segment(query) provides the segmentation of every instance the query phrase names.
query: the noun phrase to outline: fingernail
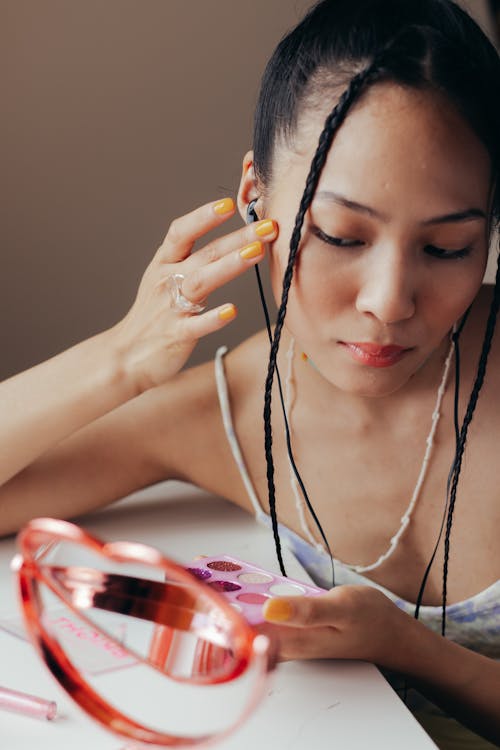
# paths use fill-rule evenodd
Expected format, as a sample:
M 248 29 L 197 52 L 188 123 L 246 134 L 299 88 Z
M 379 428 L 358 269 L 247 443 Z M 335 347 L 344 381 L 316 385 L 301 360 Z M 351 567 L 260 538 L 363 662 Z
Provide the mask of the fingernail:
M 263 251 L 262 242 L 256 241 L 246 246 L 240 251 L 240 255 L 242 259 L 247 260 L 255 258 L 262 255 Z
M 236 315 L 236 307 L 232 304 L 226 304 L 219 309 L 218 314 L 219 319 L 226 321 L 233 319 Z
M 219 201 L 214 204 L 213 209 L 214 213 L 218 215 L 223 215 L 230 212 L 234 211 L 235 207 L 234 201 L 230 198 L 226 198 Z
M 292 605 L 286 600 L 277 598 L 268 600 L 264 605 L 263 614 L 266 620 L 274 622 L 283 622 L 287 621 L 292 617 L 293 611 Z
M 268 220 L 263 220 L 255 224 L 255 232 L 258 236 L 263 237 L 269 236 L 275 234 L 277 230 L 277 224 L 274 220 L 266 219 Z

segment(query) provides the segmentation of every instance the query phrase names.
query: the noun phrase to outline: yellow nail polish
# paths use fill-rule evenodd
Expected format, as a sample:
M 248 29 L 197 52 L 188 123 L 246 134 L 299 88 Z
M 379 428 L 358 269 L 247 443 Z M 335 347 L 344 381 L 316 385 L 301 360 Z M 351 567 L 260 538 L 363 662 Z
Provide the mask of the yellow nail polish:
M 293 613 L 292 605 L 286 600 L 278 598 L 267 600 L 264 607 L 263 613 L 266 620 L 274 622 L 284 622 L 289 620 Z
M 226 321 L 233 319 L 236 315 L 236 307 L 232 304 L 226 304 L 219 309 L 218 314 L 219 319 Z
M 245 260 L 249 260 L 257 257 L 262 255 L 263 251 L 262 242 L 256 241 L 244 247 L 240 252 L 240 257 Z
M 219 201 L 213 205 L 213 210 L 215 214 L 219 215 L 223 215 L 230 212 L 234 211 L 235 207 L 234 201 L 230 198 L 226 198 Z
M 267 219 L 268 220 L 263 220 L 255 224 L 255 232 L 258 236 L 263 237 L 267 236 L 272 235 L 276 232 L 277 228 L 277 224 L 273 220 Z

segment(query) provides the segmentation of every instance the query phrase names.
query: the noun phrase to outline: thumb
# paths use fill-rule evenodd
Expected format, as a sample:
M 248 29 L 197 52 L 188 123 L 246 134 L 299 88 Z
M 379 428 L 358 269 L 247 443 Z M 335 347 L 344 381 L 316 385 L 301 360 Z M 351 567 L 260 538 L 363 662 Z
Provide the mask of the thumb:
M 266 621 L 285 625 L 298 626 L 318 626 L 331 624 L 334 614 L 334 608 L 331 596 L 321 595 L 317 596 L 297 597 L 290 598 L 282 597 L 272 598 L 266 601 L 263 610 L 263 614 Z

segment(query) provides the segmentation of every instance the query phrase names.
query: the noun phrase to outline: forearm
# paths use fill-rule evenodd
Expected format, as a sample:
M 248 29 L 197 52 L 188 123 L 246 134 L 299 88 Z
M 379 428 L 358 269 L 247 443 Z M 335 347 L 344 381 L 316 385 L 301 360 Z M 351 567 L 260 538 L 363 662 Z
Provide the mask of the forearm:
M 104 332 L 0 384 L 0 413 L 2 417 L 0 424 L 0 486 L 6 482 L 43 453 L 85 425 L 112 410 L 135 395 L 131 383 L 120 366 L 118 354 L 112 349 L 110 332 Z
M 396 668 L 407 675 L 415 687 L 430 700 L 459 721 L 484 737 L 495 743 L 500 743 L 500 663 L 464 648 L 433 632 L 420 622 L 413 620 L 401 642 L 401 652 L 399 656 L 399 664 Z

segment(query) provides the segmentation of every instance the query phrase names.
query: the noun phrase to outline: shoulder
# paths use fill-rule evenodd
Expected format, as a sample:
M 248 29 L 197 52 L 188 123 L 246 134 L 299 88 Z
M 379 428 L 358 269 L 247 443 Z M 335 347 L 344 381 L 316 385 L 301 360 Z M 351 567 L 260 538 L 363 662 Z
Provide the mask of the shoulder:
M 149 424 L 154 432 L 153 442 L 160 462 L 167 477 L 195 481 L 190 475 L 190 468 L 197 461 L 202 450 L 203 442 L 207 443 L 207 435 L 213 433 L 219 421 L 219 412 L 213 360 L 184 370 L 169 382 L 144 395 L 145 408 L 150 414 Z
M 255 418 L 255 409 L 260 413 L 262 409 L 264 390 L 269 354 L 269 340 L 266 331 L 261 331 L 243 342 L 236 348 L 228 353 L 224 358 L 224 368 L 233 418 L 237 422 L 243 413 L 253 413 Z
M 168 425 L 174 422 L 183 433 L 205 433 L 221 423 L 219 399 L 215 373 L 215 361 L 213 359 L 200 365 L 184 370 L 171 381 L 160 388 L 154 398 L 162 404 L 163 417 Z M 266 371 L 269 345 L 261 333 L 255 335 L 224 355 L 222 360 L 224 376 L 227 383 L 231 406 L 237 405 L 241 399 L 251 398 Z
M 229 351 L 225 357 L 226 369 L 231 380 L 238 380 L 246 383 L 253 382 L 256 376 L 266 376 L 270 345 L 268 336 L 266 331 L 260 331 L 247 339 L 240 344 L 233 350 Z
M 500 316 L 497 320 L 486 362 L 480 362 L 489 319 L 491 323 L 491 313 L 494 290 L 492 285 L 484 285 L 471 308 L 471 312 L 460 338 L 460 397 L 459 417 L 462 425 L 468 408 L 472 407 L 472 418 L 468 425 L 466 455 L 464 466 L 464 488 L 471 506 L 478 517 L 487 518 L 488 522 L 483 535 L 485 540 L 490 532 L 498 534 L 498 524 L 500 520 L 500 503 L 498 449 L 498 437 L 500 430 Z
M 266 374 L 269 349 L 267 334 L 260 332 L 245 340 L 234 349 L 226 351 L 222 356 L 222 368 L 232 403 L 238 402 L 240 396 L 246 398 L 250 397 L 256 389 L 263 391 L 263 380 Z M 219 413 L 219 400 L 217 391 L 215 359 L 218 355 L 214 355 L 214 359 L 195 367 L 189 368 L 182 372 L 164 388 L 168 393 L 168 399 L 174 402 L 173 407 L 187 416 L 198 415 L 202 412 L 207 416 Z
M 461 388 L 461 397 L 462 409 L 465 409 L 479 375 L 482 382 L 473 423 L 471 426 L 472 432 L 478 435 L 482 433 L 483 437 L 491 436 L 492 432 L 498 434 L 500 427 L 500 315 L 494 321 L 491 316 L 494 289 L 492 285 L 483 285 L 474 303 L 460 339 L 460 366 L 462 383 Z M 487 359 L 482 354 L 488 330 L 494 334 L 487 337 L 491 339 Z M 488 437 L 488 450 L 492 441 Z
M 192 483 L 220 496 L 225 497 L 250 510 L 250 505 L 228 442 L 221 414 L 215 374 L 215 364 L 213 360 L 198 366 L 186 369 L 171 381 L 145 396 L 142 412 L 150 414 L 147 420 L 149 432 L 148 438 L 155 461 L 160 468 L 161 478 L 174 478 Z M 231 417 L 239 420 L 240 406 L 252 401 L 255 382 L 255 363 L 260 361 L 258 335 L 224 355 L 223 364 L 229 394 Z M 266 353 L 263 349 L 264 363 L 266 363 Z

